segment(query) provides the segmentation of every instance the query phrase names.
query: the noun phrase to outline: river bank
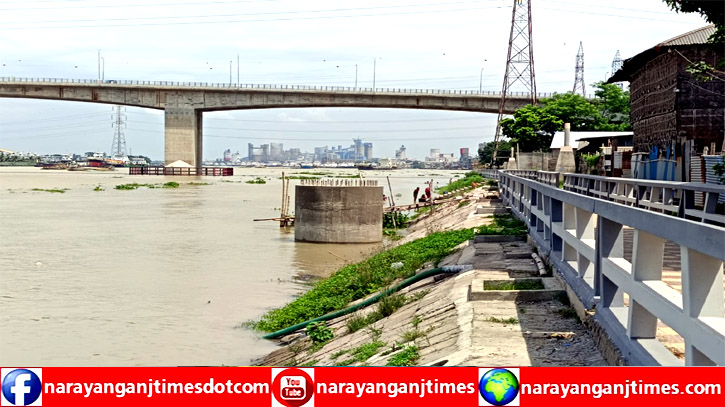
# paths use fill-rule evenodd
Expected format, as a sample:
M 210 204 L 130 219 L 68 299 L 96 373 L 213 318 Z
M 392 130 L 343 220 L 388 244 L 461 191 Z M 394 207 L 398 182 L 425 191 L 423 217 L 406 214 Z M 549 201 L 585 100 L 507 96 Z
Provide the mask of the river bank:
M 518 237 L 506 242 L 487 242 L 471 236 L 440 257 L 415 266 L 410 276 L 449 266 L 460 266 L 470 270 L 427 277 L 397 292 L 385 296 L 377 303 L 291 333 L 284 331 L 278 339 L 281 347 L 255 362 L 259 365 L 284 366 L 444 365 L 605 365 L 593 338 L 570 307 L 562 288 L 554 278 L 544 276 L 532 257 L 532 248 Z M 397 243 L 402 247 L 458 230 L 500 229 L 500 218 L 492 215 L 503 210 L 488 188 L 477 188 L 417 219 L 409 228 L 408 234 Z M 485 290 L 486 283 L 512 283 L 521 280 L 538 280 L 541 286 L 524 293 L 522 288 Z M 386 273 L 393 273 L 395 265 L 391 262 L 379 265 Z M 319 307 L 316 312 L 308 313 L 308 317 L 321 315 Z M 257 326 L 269 331 L 280 326 Z M 375 294 L 370 294 L 351 303 L 355 304 Z M 344 308 L 346 304 L 338 305 L 335 309 Z

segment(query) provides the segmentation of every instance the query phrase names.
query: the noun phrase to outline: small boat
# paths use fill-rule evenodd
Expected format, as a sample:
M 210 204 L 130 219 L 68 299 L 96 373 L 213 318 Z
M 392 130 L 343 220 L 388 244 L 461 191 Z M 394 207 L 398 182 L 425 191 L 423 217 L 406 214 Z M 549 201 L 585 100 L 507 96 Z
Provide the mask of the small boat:
M 64 170 L 68 169 L 68 165 L 63 163 L 44 163 L 41 165 L 43 170 Z

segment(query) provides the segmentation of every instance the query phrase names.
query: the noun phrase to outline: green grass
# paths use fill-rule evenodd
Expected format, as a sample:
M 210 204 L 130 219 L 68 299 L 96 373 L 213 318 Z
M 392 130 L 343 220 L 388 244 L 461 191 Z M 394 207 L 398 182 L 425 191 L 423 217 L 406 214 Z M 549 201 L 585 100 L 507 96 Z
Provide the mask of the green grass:
M 203 186 L 208 185 L 212 185 L 211 183 L 201 182 L 189 182 L 188 185 Z
M 509 281 L 496 283 L 488 282 L 484 283 L 484 290 L 533 290 L 544 289 L 544 286 L 542 282 L 538 280 L 525 280 L 523 281 Z
M 65 193 L 65 191 L 69 190 L 68 188 L 58 189 L 49 189 L 33 188 L 32 191 L 40 192 L 59 193 Z
M 320 177 L 314 176 L 294 175 L 290 176 L 286 176 L 285 178 L 288 179 L 307 180 L 316 180 L 320 179 Z M 281 177 L 279 177 L 279 179 L 284 179 Z
M 264 179 L 257 177 L 256 179 L 250 180 L 245 181 L 245 183 L 250 184 L 266 184 L 266 182 Z
M 329 278 L 322 280 L 308 292 L 281 308 L 273 310 L 264 315 L 261 320 L 251 324 L 254 328 L 267 332 L 271 332 L 288 327 L 345 307 L 351 302 L 383 289 L 397 279 L 410 277 L 424 264 L 429 261 L 437 262 L 461 243 L 473 238 L 473 229 L 465 229 L 456 231 L 438 232 L 380 253 L 362 262 L 343 267 Z M 403 267 L 391 271 L 390 264 L 402 261 Z
M 386 366 L 414 366 L 420 357 L 419 350 L 418 346 L 414 345 L 410 345 L 412 346 L 407 346 L 399 353 L 390 358 Z
M 167 182 L 163 184 L 140 184 L 138 183 L 120 184 L 113 187 L 117 190 L 134 190 L 139 188 L 144 187 L 151 189 L 158 188 L 178 188 L 180 183 L 174 182 Z
M 151 188 L 155 188 L 155 185 L 151 184 L 146 184 L 131 183 L 127 184 L 120 184 L 113 187 L 117 190 L 134 190 L 143 187 Z
M 518 319 L 514 317 L 506 318 L 508 319 L 503 319 L 495 317 L 490 317 L 486 319 L 487 322 L 500 323 L 506 325 L 511 324 L 515 324 L 520 323 Z
M 458 207 L 459 208 L 466 206 L 470 204 L 470 201 L 465 200 L 461 200 L 463 201 L 459 202 Z
M 331 360 L 332 359 L 334 360 L 345 354 L 349 352 L 349 350 L 345 349 L 338 351 L 329 356 Z
M 399 294 L 390 294 L 382 297 L 377 305 L 377 312 L 383 317 L 387 317 L 393 314 L 396 310 L 400 308 L 407 303 L 405 295 Z
M 436 192 L 441 193 L 451 192 L 458 189 L 465 189 L 472 188 L 474 183 L 481 184 L 485 182 L 484 178 L 476 171 L 471 171 L 466 173 L 464 178 L 458 179 L 443 187 L 436 188 Z
M 105 189 L 100 185 L 97 186 L 92 190 L 97 191 L 104 191 Z
M 401 239 L 404 237 L 401 235 L 399 235 L 395 229 L 383 229 L 383 235 L 394 241 L 396 241 Z
M 513 215 L 507 214 L 505 215 L 493 215 L 493 222 L 488 225 L 483 225 L 476 229 L 476 235 L 525 235 L 529 232 L 525 223 L 516 218 Z
M 367 316 L 355 315 L 348 319 L 346 323 L 346 327 L 348 328 L 348 332 L 351 333 L 355 332 L 367 326 L 371 323 Z
M 398 294 L 394 294 L 382 297 L 380 301 L 376 305 L 376 310 L 365 316 L 357 315 L 350 318 L 346 323 L 349 333 L 355 332 L 393 314 L 398 309 L 409 302 L 408 298 L 406 296 Z
M 363 362 L 365 361 L 377 353 L 378 350 L 386 345 L 386 343 L 377 340 L 370 343 L 363 344 L 349 351 L 351 357 L 337 364 L 339 366 L 348 366 L 351 364 L 358 362 Z
M 405 331 L 401 336 L 402 341 L 405 342 L 411 342 L 419 338 L 427 336 L 426 332 L 416 329 Z

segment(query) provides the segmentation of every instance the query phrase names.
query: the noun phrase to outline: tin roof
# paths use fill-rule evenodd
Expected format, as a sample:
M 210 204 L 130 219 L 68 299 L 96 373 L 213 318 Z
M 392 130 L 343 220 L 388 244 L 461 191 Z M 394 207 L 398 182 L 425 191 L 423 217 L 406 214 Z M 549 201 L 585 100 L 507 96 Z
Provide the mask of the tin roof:
M 702 44 L 706 44 L 709 38 L 715 31 L 715 25 L 711 24 L 688 32 L 662 42 L 649 49 L 645 50 L 634 56 L 624 60 L 622 67 L 607 80 L 607 83 L 611 83 L 625 81 L 629 81 L 632 74 L 637 71 L 649 61 L 661 53 L 666 52 L 663 48 L 680 46 L 684 46 Z
M 630 131 L 611 132 L 607 131 L 570 131 L 570 144 L 575 147 L 572 142 L 577 141 L 586 141 L 587 139 L 598 138 L 632 137 L 634 133 Z M 554 135 L 550 147 L 551 149 L 560 148 L 564 145 L 564 131 L 557 131 Z
M 699 28 L 672 38 L 657 45 L 658 46 L 675 46 L 682 45 L 703 44 L 708 42 L 708 38 L 715 32 L 715 25 L 711 23 L 711 25 Z

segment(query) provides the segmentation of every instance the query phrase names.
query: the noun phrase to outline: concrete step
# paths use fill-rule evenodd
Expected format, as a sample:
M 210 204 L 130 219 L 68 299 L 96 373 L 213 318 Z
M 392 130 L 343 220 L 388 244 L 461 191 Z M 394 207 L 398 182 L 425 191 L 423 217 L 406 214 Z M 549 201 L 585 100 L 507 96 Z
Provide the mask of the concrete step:
M 526 302 L 549 301 L 556 299 L 559 295 L 566 295 L 563 289 L 554 278 L 530 278 L 504 279 L 496 280 L 480 279 L 474 279 L 469 287 L 468 298 L 469 301 L 507 301 Z M 544 289 L 526 290 L 486 290 L 484 289 L 487 284 L 499 283 L 509 281 L 539 281 L 543 283 Z
M 528 236 L 524 235 L 519 236 L 517 235 L 476 235 L 474 238 L 474 243 L 494 243 L 517 242 L 525 242 Z
M 499 207 L 489 206 L 477 205 L 476 208 L 476 214 L 505 214 L 509 213 L 509 209 L 506 207 Z

